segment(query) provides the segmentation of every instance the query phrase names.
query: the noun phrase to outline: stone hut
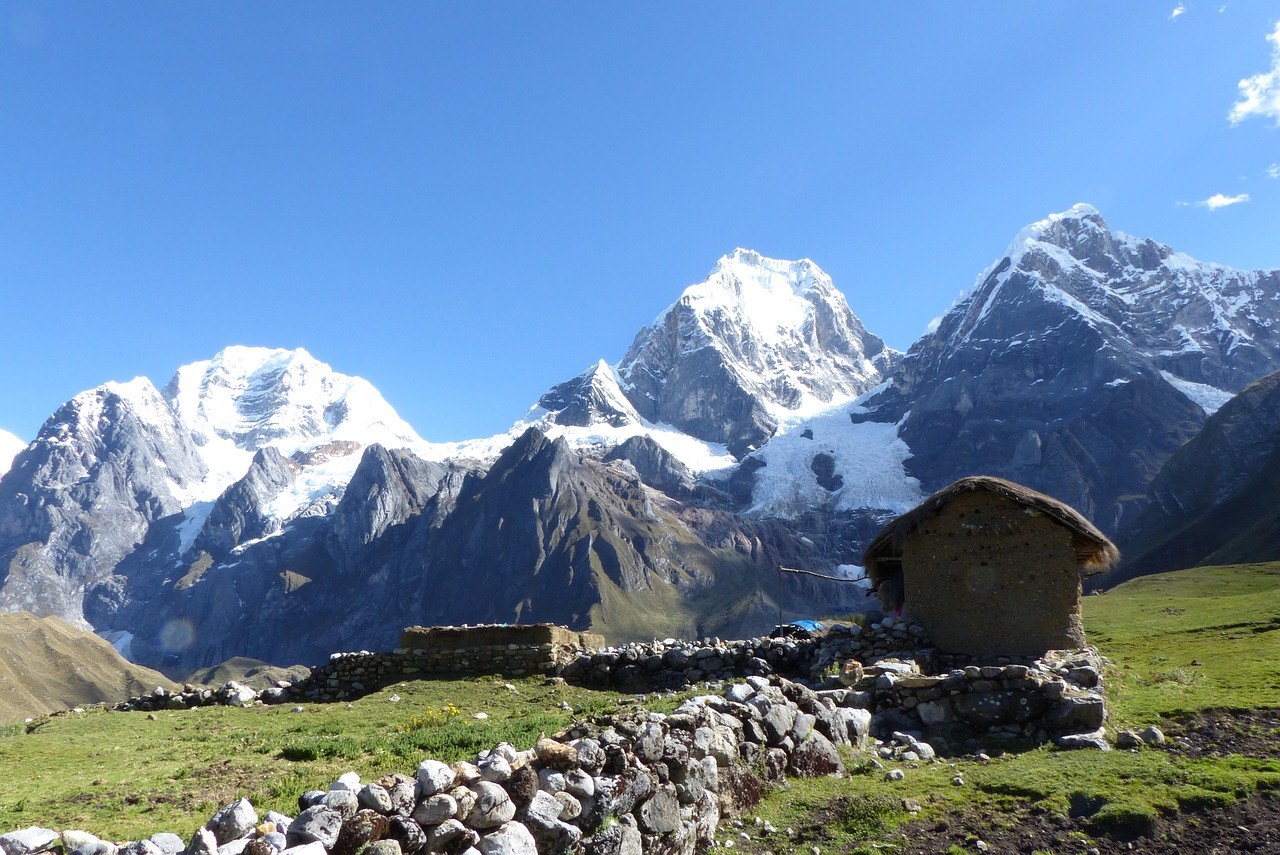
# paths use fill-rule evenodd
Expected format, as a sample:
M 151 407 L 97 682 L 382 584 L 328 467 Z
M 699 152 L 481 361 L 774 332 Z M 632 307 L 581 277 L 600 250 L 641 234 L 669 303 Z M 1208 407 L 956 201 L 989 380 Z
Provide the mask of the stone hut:
M 979 656 L 996 655 L 1037 656 L 1051 649 L 1078 648 L 1085 644 L 1080 608 L 1081 577 L 1103 572 L 1119 559 L 1118 550 L 1100 531 L 1074 509 L 1050 497 L 1000 478 L 977 476 L 960 479 L 886 525 L 866 549 L 863 560 L 868 578 L 887 609 L 904 608 L 926 631 L 941 651 Z

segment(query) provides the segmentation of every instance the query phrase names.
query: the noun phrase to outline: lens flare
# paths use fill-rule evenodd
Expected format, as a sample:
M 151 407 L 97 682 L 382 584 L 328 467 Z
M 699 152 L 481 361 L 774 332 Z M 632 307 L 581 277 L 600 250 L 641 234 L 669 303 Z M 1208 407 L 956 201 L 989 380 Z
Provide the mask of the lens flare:
M 168 621 L 160 632 L 159 641 L 161 648 L 167 653 L 178 653 L 184 651 L 192 645 L 195 639 L 196 633 L 194 625 L 190 620 L 183 618 L 177 618 Z

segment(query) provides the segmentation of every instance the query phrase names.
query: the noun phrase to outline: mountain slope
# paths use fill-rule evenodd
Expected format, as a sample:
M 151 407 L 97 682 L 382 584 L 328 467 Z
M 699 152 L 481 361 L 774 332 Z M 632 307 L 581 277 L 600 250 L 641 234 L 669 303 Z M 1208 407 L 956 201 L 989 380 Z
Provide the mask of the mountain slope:
M 900 422 L 899 434 L 912 450 L 907 469 L 931 490 L 964 475 L 978 473 L 1006 476 L 1067 501 L 1108 531 L 1115 532 L 1135 510 L 1160 465 L 1201 427 L 1207 414 L 1250 381 L 1280 366 L 1280 339 L 1272 331 L 1280 321 L 1280 271 L 1246 272 L 1199 262 L 1153 242 L 1110 231 L 1096 210 L 1083 204 L 1024 229 L 1006 253 L 902 360 L 887 388 L 863 402 L 867 413 L 854 416 L 859 421 Z
M 675 464 L 652 446 L 627 448 L 654 481 L 675 476 L 665 487 L 686 502 L 646 485 L 634 463 L 622 456 L 605 462 L 531 428 L 484 471 L 422 461 L 408 451 L 369 447 L 338 508 L 329 515 L 297 519 L 269 538 L 244 543 L 223 555 L 189 552 L 177 569 L 155 557 L 172 553 L 177 535 L 161 524 L 92 596 L 89 617 L 137 660 L 172 668 L 195 668 L 238 655 L 279 662 L 320 662 L 331 649 L 393 648 L 401 627 L 412 624 L 546 621 L 597 630 L 616 640 L 661 634 L 697 635 L 761 632 L 777 620 L 777 564 L 834 569 L 818 543 L 784 521 L 746 521 L 711 500 L 695 501 Z M 861 587 L 797 576 L 784 581 L 784 604 L 790 614 L 852 612 L 865 606 Z
M 6 652 L 0 659 L 0 723 L 20 721 L 24 718 L 89 704 L 122 701 L 150 691 L 159 685 L 172 690 L 177 686 L 160 673 L 126 661 L 110 644 L 87 630 L 77 628 L 56 617 L 38 618 L 26 612 L 0 613 L 0 648 Z
M 1123 544 L 1129 555 L 1124 565 L 1105 581 L 1109 583 L 1144 574 L 1200 565 L 1250 563 L 1280 559 L 1280 512 L 1274 497 L 1280 493 L 1280 372 L 1275 372 L 1252 384 L 1213 414 L 1201 432 L 1167 461 L 1151 485 L 1149 503 L 1126 534 Z
M 127 384 L 109 384 L 79 395 L 58 410 L 42 428 L 38 438 L 0 482 L 0 585 L 0 611 L 27 610 L 39 615 L 56 614 L 76 623 L 84 621 L 81 602 L 86 584 L 110 574 L 112 568 L 144 538 L 151 522 L 182 510 L 179 495 L 200 482 L 208 472 L 190 435 L 183 429 L 151 383 L 142 378 Z

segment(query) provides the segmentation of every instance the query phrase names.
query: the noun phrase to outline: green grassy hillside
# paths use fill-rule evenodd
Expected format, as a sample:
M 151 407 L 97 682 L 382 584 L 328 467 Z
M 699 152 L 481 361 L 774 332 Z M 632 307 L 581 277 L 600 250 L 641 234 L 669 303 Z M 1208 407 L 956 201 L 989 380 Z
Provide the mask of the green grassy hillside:
M 1105 593 L 1086 597 L 1083 607 L 1089 637 L 1115 665 L 1109 675 L 1113 723 L 1123 726 L 1206 708 L 1280 708 L 1280 562 L 1199 568 L 1137 578 Z

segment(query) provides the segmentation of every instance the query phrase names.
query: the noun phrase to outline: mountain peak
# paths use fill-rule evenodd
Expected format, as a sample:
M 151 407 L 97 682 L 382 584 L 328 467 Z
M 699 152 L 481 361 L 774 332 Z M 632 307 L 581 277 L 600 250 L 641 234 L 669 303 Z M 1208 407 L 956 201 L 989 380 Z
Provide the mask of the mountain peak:
M 1080 244 L 1093 239 L 1110 235 L 1110 231 L 1105 221 L 1096 208 L 1086 203 L 1077 203 L 1066 211 L 1050 215 L 1023 228 L 1011 243 L 1005 255 L 1016 264 L 1019 257 L 1035 244 L 1047 244 L 1070 252 Z
M 552 388 L 540 398 L 537 407 L 525 418 L 528 422 L 539 409 L 547 411 L 550 422 L 564 426 L 584 427 L 605 424 L 615 427 L 640 424 L 642 420 L 622 390 L 614 369 L 602 359 L 594 365 L 574 378 Z
M 200 435 L 232 441 L 238 449 L 251 450 L 273 443 L 288 455 L 319 439 L 344 438 L 338 436 L 356 426 L 374 429 L 376 435 L 363 437 L 396 447 L 421 441 L 411 427 L 400 419 L 369 383 L 361 378 L 340 374 L 301 348 L 295 350 L 234 346 L 223 349 L 211 359 L 180 367 L 164 391 L 165 398 L 180 418 Z

